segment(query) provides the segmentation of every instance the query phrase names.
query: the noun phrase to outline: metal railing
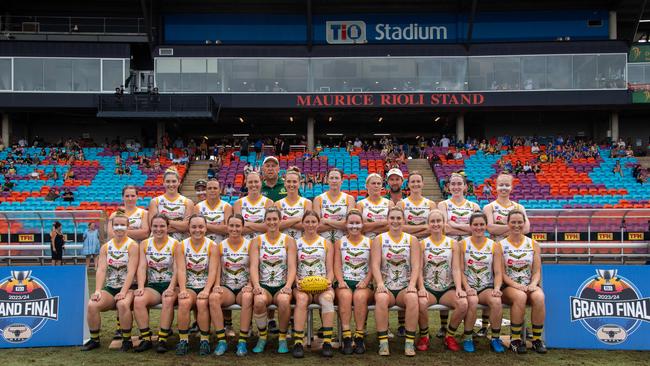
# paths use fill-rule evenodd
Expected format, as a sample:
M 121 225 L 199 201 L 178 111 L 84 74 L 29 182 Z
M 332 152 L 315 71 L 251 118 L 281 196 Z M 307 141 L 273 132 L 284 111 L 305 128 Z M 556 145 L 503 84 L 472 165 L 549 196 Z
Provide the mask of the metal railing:
M 177 95 L 143 94 L 144 95 L 132 94 L 115 94 L 111 95 L 103 95 L 99 96 L 98 112 L 127 112 L 138 113 L 142 112 L 163 113 L 204 112 L 212 113 L 216 106 L 214 100 L 211 96 Z
M 144 18 L 112 17 L 88 17 L 30 16 L 10 16 L 8 22 L 3 23 L 3 31 L 11 33 L 34 33 L 38 34 L 45 33 L 114 34 L 146 34 Z

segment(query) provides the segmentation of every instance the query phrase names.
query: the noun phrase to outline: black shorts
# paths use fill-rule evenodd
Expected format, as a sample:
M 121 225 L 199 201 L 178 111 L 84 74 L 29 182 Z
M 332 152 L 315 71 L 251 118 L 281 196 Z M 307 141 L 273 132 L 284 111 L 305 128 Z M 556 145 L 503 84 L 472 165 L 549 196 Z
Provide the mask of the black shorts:
M 454 288 L 453 286 L 443 291 L 436 291 L 426 287 L 425 288 L 427 291 L 428 292 L 435 297 L 438 304 L 440 303 L 440 300 L 443 295 L 449 291 L 455 290 L 455 286 Z

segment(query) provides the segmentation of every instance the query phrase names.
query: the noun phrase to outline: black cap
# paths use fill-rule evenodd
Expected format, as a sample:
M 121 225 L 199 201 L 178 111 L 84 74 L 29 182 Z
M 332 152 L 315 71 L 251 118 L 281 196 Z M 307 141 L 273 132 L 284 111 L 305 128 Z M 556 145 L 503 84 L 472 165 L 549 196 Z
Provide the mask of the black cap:
M 207 187 L 207 182 L 205 180 L 201 179 L 199 180 L 197 180 L 194 186 L 195 188 L 200 186 Z

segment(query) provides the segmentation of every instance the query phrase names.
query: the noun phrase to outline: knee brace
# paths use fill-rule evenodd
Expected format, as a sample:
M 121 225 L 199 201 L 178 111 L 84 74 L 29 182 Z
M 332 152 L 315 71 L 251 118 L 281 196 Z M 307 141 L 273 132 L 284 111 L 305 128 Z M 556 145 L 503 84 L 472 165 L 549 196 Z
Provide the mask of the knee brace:
M 321 306 L 321 310 L 323 314 L 330 313 L 335 311 L 334 307 L 333 300 L 329 295 L 323 295 L 319 300 Z

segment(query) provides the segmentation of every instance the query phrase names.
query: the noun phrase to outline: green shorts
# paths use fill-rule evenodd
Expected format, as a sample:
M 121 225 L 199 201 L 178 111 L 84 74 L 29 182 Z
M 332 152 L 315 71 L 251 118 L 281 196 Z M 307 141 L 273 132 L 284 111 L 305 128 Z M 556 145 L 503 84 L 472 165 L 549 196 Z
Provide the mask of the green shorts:
M 168 289 L 170 282 L 157 282 L 152 283 L 147 283 L 146 287 L 152 289 L 162 295 L 164 291 Z
M 285 287 L 285 284 L 278 286 L 269 286 L 262 284 L 259 285 L 270 293 L 272 297 L 277 293 L 283 288 Z
M 243 288 L 237 289 L 233 289 L 227 286 L 222 286 L 224 287 L 231 291 L 235 296 L 236 298 L 239 293 L 240 293 Z
M 206 288 L 194 288 L 188 287 L 188 289 L 190 289 L 196 293 L 197 295 L 205 289 Z
M 115 288 L 106 286 L 101 289 L 111 294 L 114 298 L 121 290 L 121 288 Z
M 453 286 L 443 291 L 436 291 L 426 287 L 425 288 L 428 292 L 436 298 L 437 303 L 440 303 L 440 300 L 443 295 L 449 291 L 456 289 Z

